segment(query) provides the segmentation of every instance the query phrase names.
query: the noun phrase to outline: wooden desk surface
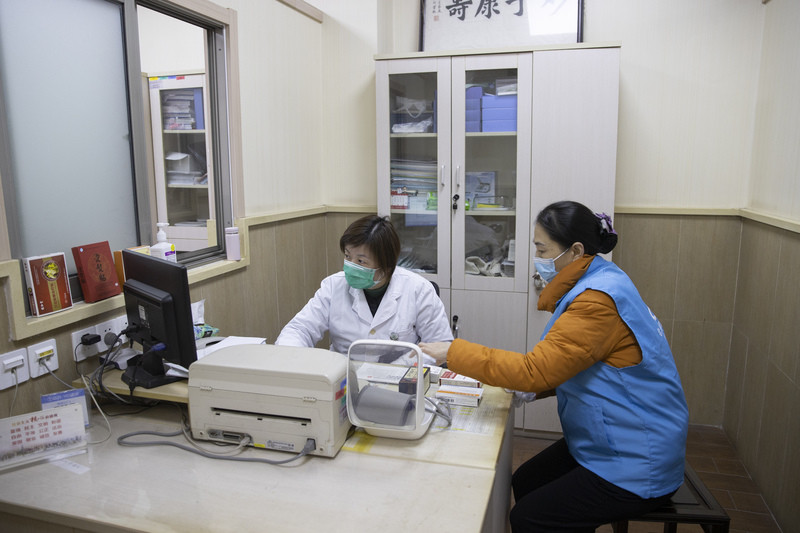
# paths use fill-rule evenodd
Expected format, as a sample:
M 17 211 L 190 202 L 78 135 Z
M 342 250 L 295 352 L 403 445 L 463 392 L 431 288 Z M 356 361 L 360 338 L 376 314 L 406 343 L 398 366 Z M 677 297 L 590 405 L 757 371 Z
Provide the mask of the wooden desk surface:
M 284 466 L 212 460 L 170 446 L 120 447 L 116 442 L 118 435 L 141 430 L 171 431 L 179 427 L 179 414 L 175 406 L 161 405 L 138 415 L 111 418 L 113 436 L 103 443 L 89 446 L 88 452 L 58 462 L 39 464 L 0 474 L 0 521 L 11 526 L 35 519 L 90 531 L 136 531 L 159 532 L 190 531 L 342 531 L 493 531 L 506 520 L 510 485 L 510 395 L 487 387 L 484 406 L 495 405 L 486 422 L 488 429 L 483 434 L 460 430 L 433 430 L 417 442 L 380 438 L 355 433 L 335 458 L 310 456 Z M 100 440 L 108 433 L 99 415 L 95 413 L 89 439 Z M 286 459 L 285 453 L 249 448 L 241 456 Z M 146 440 L 161 440 L 157 437 L 142 437 Z M 181 436 L 171 440 L 186 443 Z

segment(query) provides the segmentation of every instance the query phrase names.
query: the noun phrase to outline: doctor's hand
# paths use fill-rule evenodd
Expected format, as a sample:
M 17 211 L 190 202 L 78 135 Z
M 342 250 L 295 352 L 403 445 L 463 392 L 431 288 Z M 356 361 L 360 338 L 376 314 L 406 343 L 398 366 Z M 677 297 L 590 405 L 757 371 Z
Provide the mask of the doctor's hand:
M 434 358 L 437 366 L 440 366 L 447 362 L 447 353 L 452 342 L 437 342 L 427 343 L 423 342 L 419 344 L 420 349 L 426 354 Z

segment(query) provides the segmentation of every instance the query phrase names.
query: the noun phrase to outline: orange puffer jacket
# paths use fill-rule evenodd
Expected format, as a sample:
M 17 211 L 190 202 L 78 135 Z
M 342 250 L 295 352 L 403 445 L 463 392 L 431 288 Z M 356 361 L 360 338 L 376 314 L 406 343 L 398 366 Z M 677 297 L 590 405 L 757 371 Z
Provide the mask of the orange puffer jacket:
M 631 331 L 620 317 L 612 298 L 603 292 L 588 290 L 579 295 L 553 325 L 545 339 L 537 343 L 532 351 L 525 354 L 487 347 L 457 338 L 448 350 L 447 363 L 449 369 L 491 385 L 522 391 L 536 392 L 539 397 L 547 396 L 562 383 L 599 361 L 620 368 L 637 364 L 642 361 L 642 352 Z M 594 255 L 585 255 L 561 270 L 542 292 L 538 304 L 538 309 L 553 312 L 558 301 L 570 290 L 586 271 L 593 259 Z

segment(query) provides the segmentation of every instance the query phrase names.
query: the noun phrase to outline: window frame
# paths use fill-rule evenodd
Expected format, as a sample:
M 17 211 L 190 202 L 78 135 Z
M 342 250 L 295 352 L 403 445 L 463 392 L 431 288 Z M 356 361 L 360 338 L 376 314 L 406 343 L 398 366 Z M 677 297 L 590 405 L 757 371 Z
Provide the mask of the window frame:
M 239 92 L 238 40 L 237 12 L 214 4 L 208 0 L 105 0 L 122 5 L 124 49 L 126 68 L 132 159 L 134 174 L 134 198 L 138 218 L 136 232 L 140 242 L 155 242 L 153 219 L 155 215 L 150 158 L 152 151 L 145 116 L 146 109 L 139 54 L 137 6 L 142 6 L 206 28 L 207 47 L 215 53 L 208 53 L 209 69 L 217 73 L 209 87 L 209 98 L 220 104 L 212 107 L 215 135 L 212 141 L 214 150 L 217 212 L 223 223 L 217 225 L 218 245 L 189 254 L 181 261 L 191 267 L 203 265 L 190 272 L 190 283 L 211 278 L 249 265 L 248 246 L 244 243 L 242 261 L 233 265 L 225 263 L 224 227 L 239 225 L 245 237 L 242 163 L 241 110 Z M 11 254 L 12 242 L 2 188 L 0 188 L 0 284 L 4 289 L 9 316 L 9 328 L 12 341 L 24 339 L 123 307 L 123 297 L 117 296 L 92 304 L 77 301 L 71 309 L 42 317 L 26 316 L 27 300 L 20 261 Z M 7 149 L 6 128 L 0 128 L 0 149 Z M 9 170 L 3 163 L 0 167 L 0 178 Z M 0 109 L 4 103 L 0 94 Z

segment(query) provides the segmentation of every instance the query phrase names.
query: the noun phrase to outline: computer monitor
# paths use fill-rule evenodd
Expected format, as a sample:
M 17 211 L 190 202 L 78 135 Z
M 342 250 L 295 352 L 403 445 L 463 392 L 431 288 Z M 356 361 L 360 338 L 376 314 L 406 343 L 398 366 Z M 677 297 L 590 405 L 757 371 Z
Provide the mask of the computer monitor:
M 128 337 L 142 346 L 142 354 L 138 361 L 130 361 L 122 379 L 132 388 L 137 386 L 151 388 L 182 379 L 165 375 L 163 360 L 188 368 L 197 358 L 187 271 L 183 265 L 129 250 L 123 250 L 122 254 L 125 276 L 123 287 L 125 306 L 128 323 Z

